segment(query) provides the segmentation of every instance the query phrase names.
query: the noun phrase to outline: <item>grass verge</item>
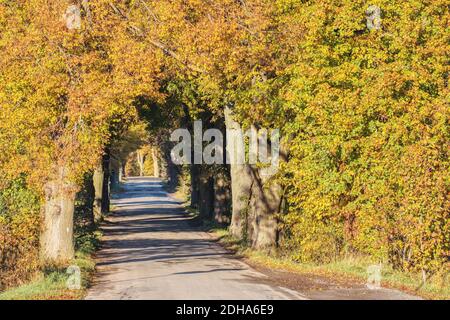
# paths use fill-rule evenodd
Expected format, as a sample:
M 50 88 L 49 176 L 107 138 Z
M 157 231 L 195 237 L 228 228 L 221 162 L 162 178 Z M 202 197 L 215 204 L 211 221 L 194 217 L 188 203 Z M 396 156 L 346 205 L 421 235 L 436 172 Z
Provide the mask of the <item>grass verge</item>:
M 75 258 L 69 265 L 76 266 L 81 270 L 81 289 L 73 290 L 68 289 L 68 281 L 71 274 L 68 273 L 66 267 L 55 267 L 47 268 L 39 272 L 30 283 L 4 291 L 0 295 L 0 300 L 73 300 L 82 299 L 90 282 L 95 269 L 95 263 L 93 258 L 93 254 L 97 249 L 102 232 L 92 228 L 86 228 L 80 231 L 76 238 L 76 251 Z
M 348 256 L 332 263 L 322 265 L 299 263 L 292 260 L 277 252 L 269 253 L 250 249 L 245 243 L 232 237 L 229 233 L 227 229 L 206 224 L 206 230 L 221 244 L 227 249 L 244 258 L 251 265 L 261 266 L 275 270 L 280 270 L 307 275 L 307 274 L 316 275 L 343 282 L 359 284 L 364 284 L 367 279 L 367 268 L 373 264 L 369 260 L 362 257 Z M 435 299 L 450 300 L 450 286 L 448 273 L 444 275 L 437 275 L 431 278 L 423 285 L 421 275 L 412 274 L 395 270 L 387 266 L 383 266 L 382 271 L 382 286 L 401 290 L 410 294 L 416 295 L 426 299 Z

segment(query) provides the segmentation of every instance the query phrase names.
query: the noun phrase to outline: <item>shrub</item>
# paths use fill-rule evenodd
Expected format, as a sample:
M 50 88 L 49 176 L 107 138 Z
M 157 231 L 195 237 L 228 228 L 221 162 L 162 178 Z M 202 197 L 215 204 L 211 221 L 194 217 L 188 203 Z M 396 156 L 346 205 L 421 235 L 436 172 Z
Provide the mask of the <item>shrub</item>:
M 38 252 L 40 219 L 39 215 L 40 201 L 39 197 L 33 192 L 28 189 L 23 179 L 18 179 L 11 182 L 8 187 L 0 191 L 0 291 L 4 288 L 22 283 L 30 278 L 39 267 L 38 258 Z

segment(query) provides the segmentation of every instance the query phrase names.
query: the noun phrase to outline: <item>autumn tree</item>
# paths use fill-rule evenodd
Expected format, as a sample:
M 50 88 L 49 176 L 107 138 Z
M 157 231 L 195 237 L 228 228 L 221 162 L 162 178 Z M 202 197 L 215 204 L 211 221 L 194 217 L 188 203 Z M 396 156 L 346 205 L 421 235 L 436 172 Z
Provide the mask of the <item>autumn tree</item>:
M 191 165 L 192 204 L 206 203 L 203 216 L 211 218 L 211 193 L 229 195 L 222 186 L 231 185 L 232 201 L 231 232 L 256 248 L 272 248 L 278 245 L 295 260 L 328 262 L 346 252 L 368 255 L 373 259 L 387 261 L 399 268 L 423 272 L 425 276 L 442 268 L 449 250 L 448 227 L 448 140 L 448 7 L 444 1 L 374 1 L 381 16 L 374 21 L 366 1 L 315 0 L 303 2 L 293 0 L 211 1 L 189 0 L 125 1 L 0 1 L 0 142 L 0 177 L 9 182 L 22 175 L 44 198 L 44 226 L 42 234 L 42 255 L 45 260 L 69 260 L 73 255 L 72 232 L 73 199 L 84 173 L 100 169 L 107 170 L 106 160 L 114 154 L 127 153 L 122 145 L 138 116 L 148 122 L 149 137 L 166 159 L 170 153 L 168 138 L 172 129 L 191 126 L 193 121 L 202 119 L 206 126 L 280 129 L 283 160 L 278 174 L 266 176 L 262 164 L 215 168 Z M 75 12 L 81 16 L 68 24 L 67 17 Z M 169 165 L 169 177 L 173 181 L 177 171 Z
M 157 85 L 158 63 L 153 63 L 142 67 L 138 76 L 134 76 L 132 69 L 144 59 L 157 61 L 155 56 L 131 37 L 114 33 L 114 26 L 121 28 L 120 22 L 111 21 L 108 16 L 109 10 L 103 2 L 83 2 L 83 6 L 65 1 L 35 1 L 5 2 L 1 3 L 2 23 L 2 55 L 0 96 L 2 108 L 1 121 L 2 140 L 10 141 L 2 160 L 2 169 L 7 175 L 12 177 L 25 172 L 30 182 L 44 195 L 44 222 L 41 240 L 42 260 L 53 262 L 63 262 L 73 257 L 73 242 L 72 235 L 74 199 L 80 179 L 84 173 L 95 168 L 111 136 L 111 127 L 117 121 L 123 121 L 137 92 L 157 95 Z M 62 17 L 70 4 L 82 12 L 82 22 L 79 27 L 71 25 Z

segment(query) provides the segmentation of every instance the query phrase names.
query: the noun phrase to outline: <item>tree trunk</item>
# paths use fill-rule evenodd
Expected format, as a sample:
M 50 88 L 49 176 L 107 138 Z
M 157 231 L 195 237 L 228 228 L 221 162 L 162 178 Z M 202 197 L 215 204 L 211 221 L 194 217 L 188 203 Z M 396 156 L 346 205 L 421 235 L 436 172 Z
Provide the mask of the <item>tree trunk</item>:
M 103 179 L 101 205 L 101 213 L 103 214 L 107 214 L 110 210 L 110 152 L 107 148 L 103 157 L 102 161 Z
M 95 215 L 94 211 L 95 193 L 95 189 L 93 181 L 93 176 L 91 173 L 86 179 L 85 177 L 84 185 L 83 189 L 84 188 L 87 195 L 87 198 L 83 199 L 85 203 L 86 206 L 89 206 L 88 210 L 90 214 L 89 217 L 90 222 L 91 226 L 95 225 Z
M 232 216 L 230 229 L 231 234 L 239 239 L 243 238 L 246 231 L 249 207 L 249 203 L 251 199 L 251 192 L 253 183 L 253 179 L 251 173 L 251 169 L 249 165 L 231 165 L 230 168 L 231 173 L 232 203 Z
M 119 183 L 122 183 L 124 179 L 124 166 L 122 162 L 119 162 L 118 175 L 118 179 Z
M 269 249 L 277 246 L 278 236 L 278 223 L 276 215 L 281 212 L 282 204 L 282 186 L 271 178 L 278 170 L 273 170 L 269 167 L 253 168 L 253 182 L 252 195 L 249 208 L 249 216 L 251 219 L 252 230 L 251 243 L 253 248 L 258 249 Z M 279 146 L 279 161 L 287 161 L 287 156 L 289 143 L 286 141 Z M 273 145 L 271 143 L 268 147 L 268 151 L 271 155 Z
M 160 147 L 160 177 L 167 180 L 170 190 L 174 190 L 178 186 L 179 180 L 180 171 L 180 167 L 177 167 L 172 161 L 170 153 L 172 149 L 173 145 L 171 142 L 167 142 L 162 143 Z
M 145 162 L 144 156 L 141 151 L 137 151 L 137 160 L 139 168 L 139 174 L 141 177 L 144 176 L 144 160 Z
M 45 189 L 45 194 L 46 198 L 43 213 L 43 226 L 40 241 L 40 256 L 44 264 L 65 264 L 74 258 L 73 227 L 74 208 L 76 193 L 76 186 L 67 180 L 62 169 L 60 177 L 46 184 Z
M 198 171 L 199 171 L 198 165 L 192 164 L 190 166 L 191 188 L 190 186 L 191 196 L 191 207 L 196 208 L 198 207 L 199 201 L 199 188 L 198 190 L 199 184 L 199 179 L 198 175 L 199 175 Z
M 121 164 L 121 182 L 124 182 L 126 178 L 126 160 L 122 163 Z
M 179 170 L 176 166 L 175 164 L 174 164 L 169 160 L 168 164 L 167 162 L 168 179 L 170 188 L 172 189 L 178 186 L 179 182 L 179 174 L 180 174 Z
M 250 238 L 252 247 L 256 249 L 267 249 L 276 246 L 277 238 L 277 225 L 276 214 L 279 212 L 281 203 L 281 188 L 278 184 L 268 181 L 268 178 L 264 175 L 260 176 L 260 171 L 265 169 L 254 169 L 254 183 L 252 188 L 251 197 L 249 205 L 249 217 L 252 231 Z
M 158 154 L 156 148 L 152 148 L 152 152 L 153 168 L 153 176 L 157 178 L 159 178 L 160 177 L 159 160 Z
M 101 220 L 102 212 L 102 206 L 103 188 L 104 178 L 103 165 L 102 165 L 95 170 L 93 175 L 94 195 L 93 211 L 94 217 L 94 221 L 97 222 Z
M 120 174 L 121 168 L 121 167 L 120 163 L 116 160 L 114 158 L 114 161 L 111 160 L 110 163 L 110 178 L 111 188 L 113 191 L 117 190 L 120 184 L 121 176 L 121 172 Z
M 231 188 L 232 198 L 232 215 L 230 229 L 230 233 L 238 239 L 243 239 L 245 235 L 246 217 L 248 212 L 248 205 L 250 197 L 252 182 L 251 167 L 247 164 L 230 163 Z M 225 125 L 227 130 L 236 130 L 240 128 L 239 124 L 232 119 L 232 112 L 229 106 L 226 106 L 224 111 L 225 117 Z M 231 141 L 227 135 L 227 154 L 236 152 L 233 147 L 237 145 Z
M 209 176 L 207 172 L 202 172 L 198 180 L 199 198 L 199 214 L 202 219 L 208 219 L 212 217 L 214 205 L 214 190 L 213 179 Z
M 164 151 L 165 147 L 164 146 L 160 146 L 156 151 L 158 166 L 159 178 L 166 181 L 170 181 L 171 175 L 170 169 L 171 159 L 170 153 L 171 149 L 170 145 L 167 145 L 168 151 Z
M 231 192 L 229 182 L 229 178 L 225 172 L 220 172 L 215 175 L 214 181 L 214 219 L 217 223 L 221 224 L 225 224 L 230 223 L 230 212 Z

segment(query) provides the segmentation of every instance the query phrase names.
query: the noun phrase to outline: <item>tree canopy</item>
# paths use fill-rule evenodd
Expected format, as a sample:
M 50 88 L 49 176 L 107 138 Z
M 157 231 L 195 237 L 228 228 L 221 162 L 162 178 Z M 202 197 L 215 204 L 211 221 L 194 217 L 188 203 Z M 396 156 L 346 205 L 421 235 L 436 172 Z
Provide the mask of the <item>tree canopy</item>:
M 278 173 L 266 183 L 280 185 L 284 205 L 276 215 L 277 231 L 283 235 L 278 245 L 293 259 L 300 261 L 329 262 L 345 252 L 356 252 L 405 270 L 433 272 L 447 264 L 450 246 L 449 211 L 449 98 L 449 6 L 446 0 L 375 1 L 371 3 L 361 0 L 222 0 L 123 1 L 101 0 L 64 1 L 50 0 L 0 0 L 0 189 L 7 189 L 19 179 L 25 179 L 27 188 L 39 194 L 44 204 L 47 183 L 63 179 L 78 192 L 86 174 L 97 168 L 106 149 L 113 146 L 124 158 L 129 151 L 124 144 L 130 137 L 139 146 L 137 119 L 148 121 L 150 134 L 160 144 L 162 133 L 186 124 L 183 117 L 223 122 L 225 106 L 232 106 L 234 120 L 243 125 L 280 129 L 287 147 L 287 156 Z M 74 5 L 81 11 L 81 27 L 71 28 L 63 17 L 69 5 Z M 381 11 L 379 28 L 368 28 L 366 9 L 375 4 Z

